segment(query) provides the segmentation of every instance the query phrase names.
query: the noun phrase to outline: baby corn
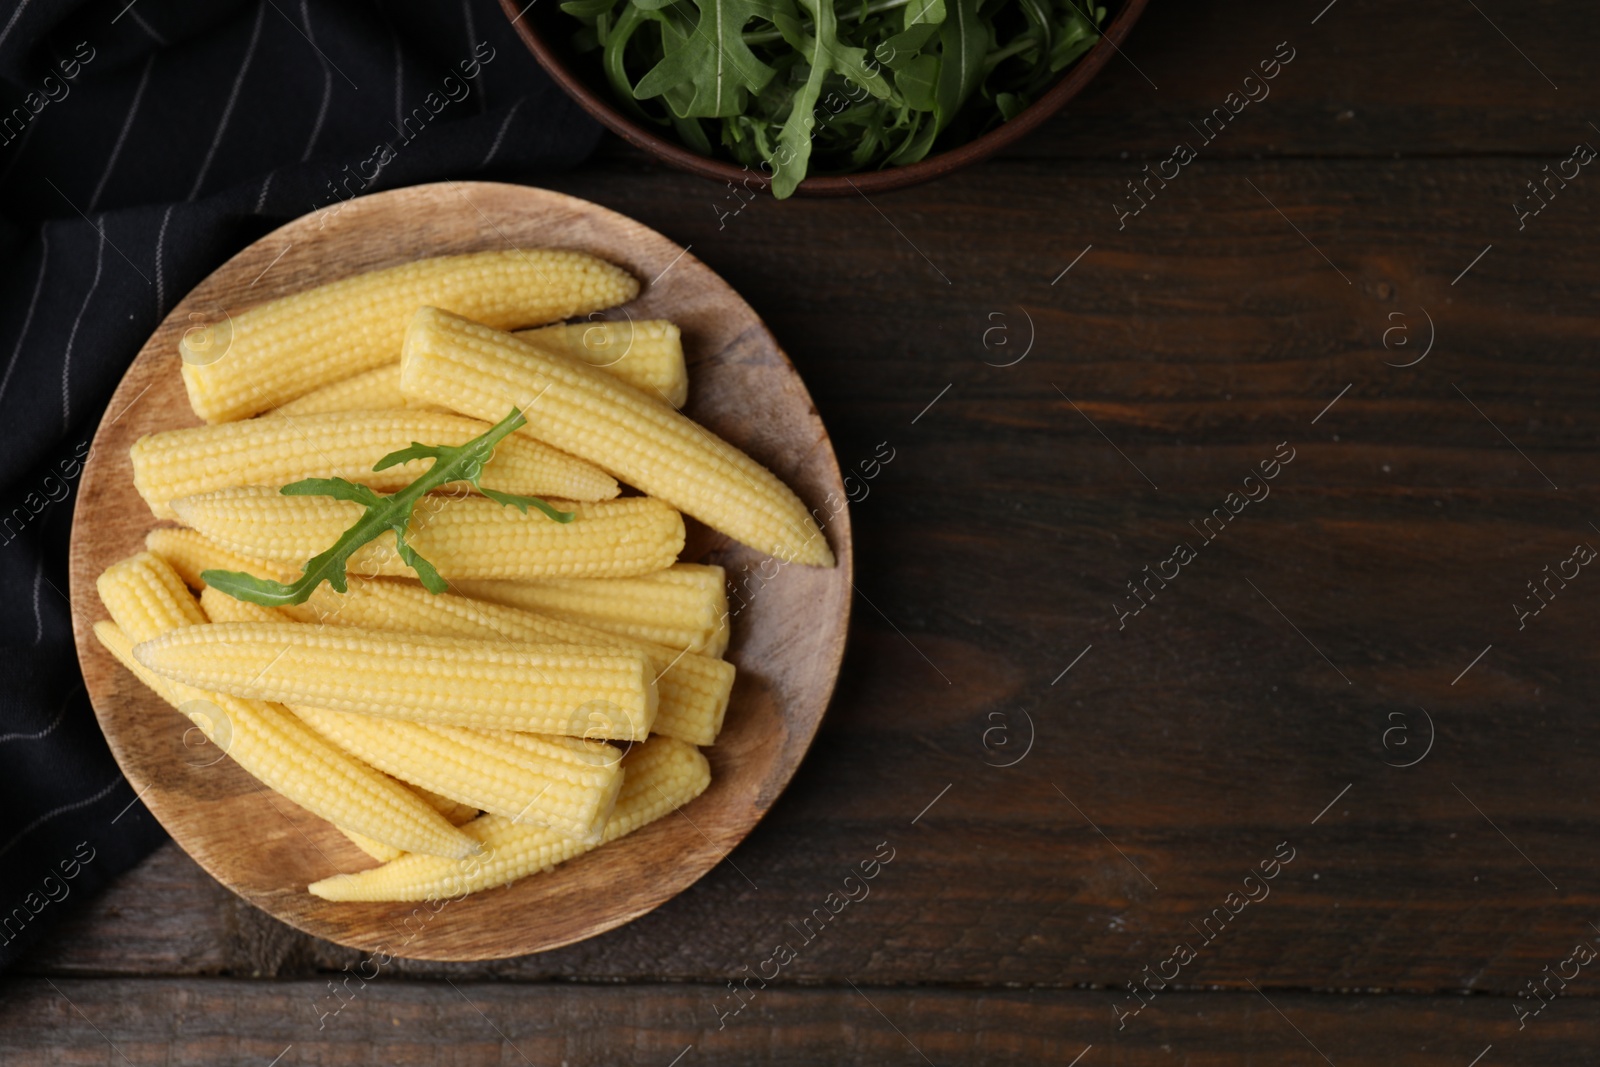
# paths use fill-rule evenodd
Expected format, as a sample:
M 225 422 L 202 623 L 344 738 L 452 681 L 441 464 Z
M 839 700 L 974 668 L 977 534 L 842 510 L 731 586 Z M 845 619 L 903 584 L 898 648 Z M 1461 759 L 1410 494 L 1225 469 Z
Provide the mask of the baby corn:
M 638 320 L 570 323 L 517 331 L 514 335 L 525 341 L 584 362 L 607 372 L 653 398 L 681 409 L 687 398 L 687 373 L 679 328 L 667 320 Z
M 404 851 L 343 827 L 336 827 L 342 834 L 368 856 L 380 863 L 386 863 L 405 855 Z
M 351 578 L 346 594 L 322 585 L 305 604 L 274 610 L 299 621 L 442 636 L 509 640 L 534 644 L 563 644 L 631 649 L 646 655 L 655 677 L 659 700 L 653 732 L 699 745 L 712 745 L 722 726 L 736 672 L 732 663 L 630 638 L 589 626 L 515 608 L 450 594 L 432 595 L 415 583 L 383 579 Z M 227 617 L 212 615 L 213 621 L 245 621 L 242 612 Z M 230 599 L 209 589 L 201 595 L 203 606 L 211 598 Z
M 404 394 L 481 418 L 500 418 L 511 405 L 526 413 L 530 422 L 519 431 L 592 462 L 644 492 L 668 502 L 736 540 L 785 561 L 831 566 L 834 557 L 817 525 L 798 497 L 771 472 L 679 413 L 595 368 L 437 308 L 423 307 L 414 315 L 403 345 L 401 385 Z
M 405 856 L 370 871 L 329 877 L 308 887 L 312 894 L 331 901 L 385 901 L 440 900 L 502 885 L 524 876 L 547 870 L 592 848 L 549 831 L 522 826 L 491 814 L 464 825 L 463 830 L 481 844 L 482 853 L 462 863 L 417 855 Z M 703 792 L 710 783 L 709 763 L 694 747 L 668 738 L 656 738 L 632 750 L 625 760 L 622 791 L 601 838 L 607 844 L 677 809 Z
M 365 372 L 321 387 L 264 414 L 294 417 L 357 410 L 387 410 L 391 409 L 442 410 L 436 406 L 406 398 L 399 390 L 399 363 L 397 359 Z
M 520 822 L 544 826 L 563 835 L 584 840 L 593 839 L 603 827 L 621 785 L 620 752 L 608 746 L 580 740 L 434 726 L 295 705 L 290 709 L 325 738 L 363 761 L 407 783 L 417 785 L 470 806 Z
M 299 479 L 338 477 L 389 492 L 405 487 L 424 472 L 431 461 L 415 460 L 380 471 L 372 469 L 379 459 L 418 441 L 441 445 L 460 445 L 490 429 L 479 421 L 456 415 L 421 411 L 349 411 L 330 414 L 292 417 L 265 416 L 256 419 L 161 432 L 142 437 L 131 449 L 135 486 L 158 518 L 174 518 L 171 503 L 174 499 L 240 485 L 280 486 Z M 515 436 L 501 442 L 482 474 L 484 487 L 514 494 L 588 501 L 610 499 L 619 494 L 615 481 L 596 467 L 528 438 Z
M 248 773 L 308 811 L 398 848 L 456 857 L 469 855 L 475 846 L 432 808 L 403 787 L 328 744 L 281 707 L 173 682 L 156 675 L 132 658 L 134 642 L 158 639 L 164 633 L 207 628 L 195 602 L 172 569 L 148 552 L 112 566 L 99 578 L 98 587 L 115 621 L 96 624 L 95 635 L 119 661 L 166 701 L 189 717 L 204 734 Z
M 456 588 L 465 595 L 535 611 L 640 640 L 711 656 L 720 656 L 726 649 L 729 635 L 727 599 L 724 572 L 720 566 L 679 563 L 664 570 L 629 578 L 595 579 L 556 579 L 520 582 L 504 581 L 462 581 Z
M 559 508 L 577 512 L 574 521 L 559 524 L 532 510 L 526 514 L 481 497 L 436 495 L 425 497 L 413 516 L 406 540 L 446 578 L 616 577 L 650 572 L 671 565 L 684 544 L 682 516 L 661 501 L 638 496 L 594 503 L 552 502 Z M 364 512 L 359 504 L 327 497 L 284 496 L 271 487 L 249 486 L 182 498 L 172 503 L 181 520 L 228 549 L 250 556 L 299 566 L 334 543 Z M 359 549 L 349 562 L 350 574 L 415 576 L 396 551 L 392 533 Z
M 625 303 L 638 293 L 638 282 L 622 269 L 582 252 L 559 250 L 513 250 L 436 257 L 360 274 L 253 307 L 205 330 L 193 331 L 180 342 L 183 377 L 193 411 L 208 423 L 238 419 L 272 408 L 314 389 L 395 360 L 410 314 L 420 306 L 442 307 L 496 327 L 511 328 L 547 323 Z
M 651 396 L 681 408 L 687 398 L 687 371 L 678 327 L 665 320 L 641 320 L 629 322 L 584 322 L 517 331 L 516 336 L 589 363 L 632 385 Z M 343 411 L 407 408 L 425 410 L 444 410 L 438 406 L 405 397 L 400 390 L 400 368 L 398 354 L 394 362 L 319 388 L 273 410 L 270 414 L 297 416 Z
M 459 826 L 477 817 L 478 810 L 418 788 L 411 787 L 411 791 L 415 793 L 447 819 L 453 826 Z M 404 851 L 343 827 L 336 827 L 348 839 L 366 854 L 381 863 L 385 863 L 404 855 Z
M 200 606 L 208 620 L 215 623 L 236 622 L 280 623 L 297 621 L 293 616 L 279 608 L 265 606 L 237 599 L 208 585 L 200 591 Z
M 136 642 L 150 639 L 177 628 L 204 624 L 208 620 L 176 571 L 156 556 L 144 552 L 114 563 L 99 576 L 96 583 L 100 599 L 115 623 Z
M 430 723 L 620 740 L 644 739 L 654 719 L 658 699 L 649 664 L 642 654 L 621 649 L 588 650 L 569 646 L 541 646 L 287 623 L 224 623 L 178 629 L 137 646 L 136 659 L 159 674 L 197 687 L 286 704 L 359 712 Z
M 479 810 L 471 806 L 418 786 L 411 787 L 423 800 L 442 814 L 453 825 L 459 826 L 478 816 Z
M 158 527 L 147 534 L 145 541 L 147 550 L 165 561 L 178 573 L 189 588 L 199 590 L 204 584 L 199 575 L 206 569 L 216 569 L 247 572 L 261 577 L 289 581 L 297 574 L 297 568 L 282 563 L 259 560 L 225 547 L 195 530 L 175 527 Z

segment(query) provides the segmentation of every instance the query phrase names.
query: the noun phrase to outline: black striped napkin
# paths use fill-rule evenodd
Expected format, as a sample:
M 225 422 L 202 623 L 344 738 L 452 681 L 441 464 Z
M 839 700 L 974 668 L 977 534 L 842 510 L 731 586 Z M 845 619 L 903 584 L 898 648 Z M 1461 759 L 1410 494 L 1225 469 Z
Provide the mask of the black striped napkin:
M 78 673 L 66 597 L 66 550 L 77 476 L 96 425 L 126 365 L 167 310 L 202 277 L 240 247 L 288 219 L 356 194 L 449 177 L 525 177 L 579 162 L 594 148 L 599 131 L 541 74 L 493 0 L 395 0 L 337 3 L 327 0 L 113 0 L 13 0 L 0 7 L 0 436 L 0 648 L 5 660 L 0 703 L 0 967 L 8 965 L 60 917 L 159 843 L 164 836 L 118 771 L 99 732 Z

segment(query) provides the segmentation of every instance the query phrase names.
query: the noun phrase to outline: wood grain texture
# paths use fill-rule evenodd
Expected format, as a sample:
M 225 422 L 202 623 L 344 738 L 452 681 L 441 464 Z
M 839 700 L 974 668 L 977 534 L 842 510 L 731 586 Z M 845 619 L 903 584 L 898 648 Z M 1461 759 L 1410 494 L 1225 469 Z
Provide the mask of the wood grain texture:
M 1397 6 L 1369 0 L 1317 0 L 1266 6 L 1233 0 L 1188 4 L 1154 0 L 1115 58 L 1068 107 L 1006 152 L 1016 158 L 1163 158 L 1179 139 L 1201 144 L 1189 122 L 1199 122 L 1285 41 L 1296 57 L 1271 84 L 1267 99 L 1249 104 L 1204 153 L 1214 158 L 1307 157 L 1466 157 L 1514 154 L 1565 155 L 1576 142 L 1595 138 L 1585 119 L 1600 105 L 1600 87 L 1592 79 L 1593 15 L 1569 2 L 1546 0 L 1514 7 L 1429 0 Z
M 190 724 L 125 672 L 93 638 L 92 623 L 105 616 L 93 583 L 105 566 L 138 550 L 153 522 L 133 486 L 127 448 L 143 433 L 195 424 L 178 373 L 177 339 L 194 323 L 215 323 L 246 306 L 342 277 L 431 255 L 520 247 L 562 247 L 588 251 L 622 265 L 647 285 L 619 314 L 672 318 L 682 329 L 692 384 L 687 413 L 766 464 L 816 508 L 845 494 L 826 433 L 794 369 L 758 318 L 723 281 L 675 244 L 630 220 L 583 201 L 514 185 L 445 183 L 367 197 L 284 226 L 241 252 L 180 301 L 140 353 L 109 405 L 86 465 L 75 515 L 71 569 L 74 623 L 86 684 L 117 760 L 148 808 L 199 863 L 227 887 L 291 925 L 343 945 L 429 959 L 478 959 L 520 955 L 579 940 L 643 915 L 699 878 L 746 834 L 782 790 L 809 744 L 830 696 L 843 649 L 851 586 L 849 517 L 832 521 L 828 536 L 843 563 L 836 569 L 781 568 L 739 612 L 729 656 L 740 668 L 724 732 L 711 752 L 713 786 L 678 814 L 541 876 L 432 909 L 422 924 L 409 905 L 327 903 L 304 892 L 311 880 L 372 865 L 340 833 L 266 790 L 230 761 L 194 757 L 183 742 Z M 734 575 L 762 563 L 762 555 L 700 528 L 685 555 L 693 561 L 721 563 Z
M 353 983 L 340 1011 L 325 982 L 257 983 L 248 999 L 238 997 L 239 982 L 194 979 L 172 982 L 11 980 L 0 985 L 10 1016 L 20 1025 L 0 1032 L 0 1055 L 15 1066 L 122 1063 L 111 1044 L 134 1064 L 268 1064 L 277 1056 L 298 1064 L 684 1064 L 783 1067 L 822 1063 L 980 1065 L 1092 1064 L 1114 1067 L 1230 1067 L 1242 1063 L 1360 1067 L 1464 1067 L 1492 1045 L 1483 1063 L 1536 1063 L 1557 1067 L 1591 1064 L 1600 1002 L 1559 999 L 1521 1033 L 1504 1001 L 1492 998 L 1323 996 L 1283 991 L 1163 995 L 1119 1032 L 1105 991 L 907 989 L 859 985 L 829 989 L 757 989 L 742 1012 L 716 1024 L 734 996 L 719 985 L 523 985 L 461 981 L 435 987 L 377 977 L 362 988 Z

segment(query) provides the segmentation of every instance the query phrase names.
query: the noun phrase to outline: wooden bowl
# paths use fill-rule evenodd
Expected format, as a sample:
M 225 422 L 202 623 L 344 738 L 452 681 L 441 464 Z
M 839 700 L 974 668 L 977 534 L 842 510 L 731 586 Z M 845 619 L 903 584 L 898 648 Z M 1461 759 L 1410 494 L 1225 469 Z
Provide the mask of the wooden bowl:
M 724 159 L 703 156 L 622 112 L 612 103 L 611 90 L 593 56 L 578 55 L 569 40 L 580 24 L 555 3 L 529 4 L 524 0 L 499 0 L 516 31 L 546 72 L 597 121 L 625 140 L 678 169 L 721 182 L 739 183 L 742 188 L 767 190 L 771 181 L 758 169 L 748 169 Z M 1101 40 L 1064 73 L 1058 82 L 1017 116 L 973 140 L 907 165 L 845 175 L 808 177 L 798 184 L 795 195 L 829 197 L 888 191 L 926 182 L 986 159 L 1025 136 L 1075 97 L 1116 53 L 1145 8 L 1147 0 L 1122 0 L 1102 33 Z
M 220 882 L 265 911 L 307 933 L 358 949 L 433 960 L 482 960 L 534 953 L 588 938 L 645 914 L 701 878 L 747 835 L 787 784 L 813 737 L 834 687 L 844 647 L 852 588 L 851 537 L 844 490 L 832 445 L 797 372 L 752 309 L 712 270 L 663 236 L 621 215 L 573 197 L 509 184 L 445 182 L 358 198 L 291 222 L 231 258 L 178 303 L 138 354 L 102 417 L 82 478 L 71 543 L 71 599 L 78 652 L 89 694 L 113 754 L 144 803 L 185 851 Z M 139 550 L 155 521 L 133 487 L 128 447 L 143 433 L 197 424 L 180 381 L 177 342 L 184 332 L 256 303 L 363 271 L 439 254 L 540 246 L 581 249 L 625 266 L 645 283 L 642 295 L 620 313 L 674 319 L 682 328 L 692 387 L 686 412 L 775 471 L 813 508 L 839 509 L 826 531 L 840 564 L 833 571 L 790 565 L 764 584 L 755 578 L 736 617 L 729 657 L 740 668 L 723 734 L 708 754 L 714 778 L 708 791 L 676 814 L 548 872 L 444 905 L 331 903 L 305 892 L 308 882 L 374 864 L 330 825 L 272 793 L 209 745 L 196 748 L 189 721 L 142 686 L 97 643 L 91 626 L 105 616 L 94 581 L 106 566 Z M 724 564 L 732 580 L 765 557 L 693 523 L 685 559 Z

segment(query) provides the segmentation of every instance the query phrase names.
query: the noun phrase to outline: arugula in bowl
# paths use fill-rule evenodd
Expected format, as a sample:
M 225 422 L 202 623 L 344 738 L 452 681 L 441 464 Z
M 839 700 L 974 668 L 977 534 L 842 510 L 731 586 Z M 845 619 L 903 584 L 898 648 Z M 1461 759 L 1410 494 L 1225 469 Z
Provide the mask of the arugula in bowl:
M 564 0 L 561 9 L 585 23 L 574 39 L 580 52 L 598 51 L 605 74 L 622 106 L 637 118 L 673 129 L 684 144 L 707 157 L 721 149 L 735 160 L 771 175 L 773 195 L 787 198 L 808 173 L 846 173 L 916 162 L 938 145 L 960 144 L 1017 115 L 1096 42 L 1107 9 L 1065 0 Z

